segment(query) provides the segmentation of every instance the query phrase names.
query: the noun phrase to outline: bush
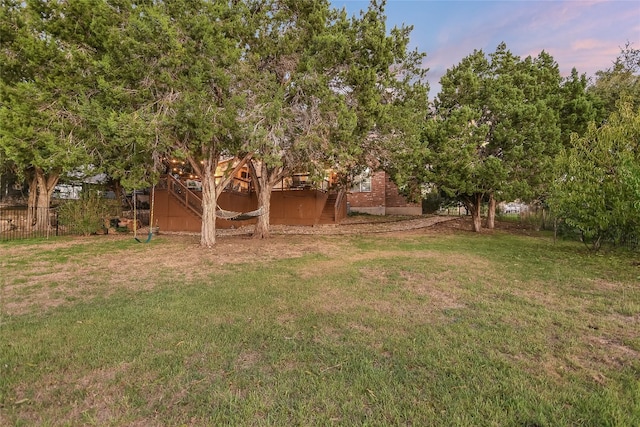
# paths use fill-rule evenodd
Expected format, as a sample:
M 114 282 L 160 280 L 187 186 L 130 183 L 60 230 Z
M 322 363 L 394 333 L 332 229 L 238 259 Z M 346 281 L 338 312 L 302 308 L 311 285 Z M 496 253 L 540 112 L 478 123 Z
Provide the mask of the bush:
M 436 212 L 445 204 L 446 200 L 442 196 L 435 192 L 431 192 L 433 193 L 428 193 L 422 201 L 422 214 L 433 214 Z
M 583 241 L 597 250 L 603 242 L 611 242 L 616 245 L 628 242 L 640 233 L 640 170 L 637 166 L 640 162 L 640 111 L 634 112 L 626 104 L 620 104 L 617 112 L 612 114 L 606 123 L 598 127 L 594 124 L 590 125 L 584 136 L 571 138 L 572 145 L 560 153 L 556 160 L 556 178 L 552 186 L 548 202 L 555 216 L 564 220 L 567 225 L 580 231 Z
M 104 228 L 105 220 L 108 216 L 109 212 L 109 207 L 107 201 L 101 197 L 98 191 L 94 190 L 82 190 L 79 200 L 68 200 L 61 204 L 59 208 L 58 218 L 60 224 L 68 227 L 74 232 L 84 235 L 88 235 L 96 233 Z

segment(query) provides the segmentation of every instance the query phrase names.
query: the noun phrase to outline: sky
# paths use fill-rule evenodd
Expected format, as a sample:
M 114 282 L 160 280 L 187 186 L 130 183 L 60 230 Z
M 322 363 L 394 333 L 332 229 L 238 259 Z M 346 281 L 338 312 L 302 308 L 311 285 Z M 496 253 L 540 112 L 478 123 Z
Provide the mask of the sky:
M 446 71 L 476 50 L 482 50 L 487 54 L 494 52 L 500 43 L 504 42 L 512 53 L 521 57 L 536 56 L 543 50 L 550 54 L 558 64 L 562 75 L 567 77 L 574 66 L 579 73 L 592 77 L 596 71 L 609 68 L 627 42 L 635 49 L 640 49 L 640 0 L 539 0 L 535 1 L 509 0 L 498 1 L 490 0 L 443 1 L 439 0 L 387 0 L 387 29 L 405 24 L 413 26 L 410 48 L 415 48 L 427 54 L 423 65 L 430 70 L 427 74 L 430 86 L 430 98 L 434 97 L 440 89 L 439 80 Z M 344 7 L 351 16 L 367 8 L 369 2 L 362 0 L 331 0 L 333 7 L 340 9 Z

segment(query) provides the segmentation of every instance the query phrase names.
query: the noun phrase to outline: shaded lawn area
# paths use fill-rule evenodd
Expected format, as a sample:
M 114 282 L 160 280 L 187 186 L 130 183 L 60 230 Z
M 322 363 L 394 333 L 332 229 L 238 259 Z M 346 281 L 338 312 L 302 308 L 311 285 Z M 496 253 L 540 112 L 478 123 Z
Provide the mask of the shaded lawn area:
M 633 254 L 591 254 L 578 244 L 552 241 L 550 237 L 515 235 L 500 231 L 481 235 L 437 228 L 403 233 L 356 236 L 278 236 L 263 242 L 240 237 L 222 238 L 213 253 L 197 249 L 197 238 L 171 236 L 140 245 L 127 238 L 81 238 L 0 245 L 2 276 L 0 280 L 0 425 L 383 425 L 486 426 L 640 425 L 640 269 Z

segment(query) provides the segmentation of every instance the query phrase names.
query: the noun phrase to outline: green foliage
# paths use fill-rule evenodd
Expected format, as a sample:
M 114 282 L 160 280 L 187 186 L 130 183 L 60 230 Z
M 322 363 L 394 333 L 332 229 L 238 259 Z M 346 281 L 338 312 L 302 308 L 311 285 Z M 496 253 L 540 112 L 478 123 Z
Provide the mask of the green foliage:
M 579 75 L 576 69 L 573 68 L 570 76 L 564 80 L 561 88 L 562 106 L 560 112 L 560 124 L 562 131 L 562 142 L 564 147 L 569 147 L 572 133 L 580 136 L 584 135 L 587 130 L 589 123 L 594 122 L 599 123 L 606 117 L 601 100 L 592 90 L 588 90 L 588 80 L 585 74 Z
M 109 214 L 109 206 L 108 201 L 103 198 L 98 190 L 92 189 L 86 189 L 81 192 L 79 200 L 66 200 L 58 207 L 58 220 L 61 225 L 68 227 L 77 233 L 84 235 L 94 234 L 103 229 Z
M 242 61 L 247 58 L 245 36 L 255 35 L 249 2 L 175 0 L 170 2 L 149 2 L 123 1 L 113 12 L 104 14 L 109 25 L 104 26 L 96 60 L 98 93 L 87 106 L 87 116 L 92 118 L 92 124 L 103 155 L 100 162 L 110 174 L 131 189 L 154 183 L 162 169 L 162 158 L 178 155 L 188 162 L 195 174 L 203 180 L 203 221 L 202 244 L 209 247 L 215 242 L 215 214 L 217 195 L 226 184 L 224 179 L 217 185 L 214 178 L 218 162 L 224 157 L 241 156 L 247 152 L 247 138 L 240 120 L 246 104 L 245 79 L 252 77 L 242 72 Z
M 640 107 L 640 50 L 632 48 L 628 41 L 618 56 L 611 67 L 597 72 L 595 83 L 589 89 L 589 94 L 593 95 L 600 99 L 603 111 L 603 118 L 616 111 L 618 102 L 622 99 L 627 99 L 632 105 L 633 110 Z
M 422 210 L 423 214 L 433 214 L 438 211 L 441 207 L 445 205 L 446 199 L 436 192 L 433 191 L 426 194 L 422 201 Z
M 529 57 L 522 59 L 512 54 L 503 42 L 494 53 L 487 55 L 481 51 L 475 51 L 445 73 L 441 80 L 442 89 L 434 103 L 434 111 L 424 127 L 421 142 L 413 145 L 414 149 L 397 157 L 398 169 L 405 168 L 404 176 L 399 176 L 406 182 L 412 179 L 431 184 L 448 197 L 463 202 L 475 216 L 474 227 L 479 227 L 480 202 L 492 196 L 495 200 L 533 200 L 543 196 L 551 179 L 550 158 L 559 151 L 561 131 L 558 118 L 561 99 L 559 95 L 561 80 L 558 66 L 550 55 L 543 51 L 535 58 Z
M 39 168 L 46 174 L 58 174 L 87 163 L 89 149 L 86 144 L 85 121 L 78 108 L 90 84 L 86 76 L 90 73 L 90 56 L 78 38 L 79 25 L 71 11 L 73 5 L 66 6 L 61 2 L 30 1 L 25 2 L 2 2 L 0 17 L 3 48 L 0 52 L 0 124 L 0 151 L 20 169 Z
M 571 226 L 579 230 L 596 250 L 605 239 L 617 243 L 623 242 L 630 237 L 640 235 L 640 211 L 638 207 L 640 196 L 640 170 L 638 166 L 640 162 L 640 110 L 634 111 L 629 104 L 619 103 L 618 111 L 612 114 L 607 123 L 600 127 L 592 123 L 584 137 L 573 137 L 572 146 L 561 153 L 556 162 L 556 170 L 557 178 L 552 188 L 549 204 L 555 215 L 563 219 Z

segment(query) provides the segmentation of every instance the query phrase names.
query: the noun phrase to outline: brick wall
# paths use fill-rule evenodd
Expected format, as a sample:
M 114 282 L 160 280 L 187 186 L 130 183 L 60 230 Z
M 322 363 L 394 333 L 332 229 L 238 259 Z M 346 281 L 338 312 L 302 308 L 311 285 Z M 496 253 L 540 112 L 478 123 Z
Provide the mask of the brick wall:
M 383 171 L 377 171 L 372 177 L 371 192 L 350 192 L 347 197 L 351 210 L 381 215 L 388 214 L 398 214 L 421 215 L 421 204 L 407 203 L 406 199 L 400 195 L 397 186 L 392 182 L 387 174 Z
M 421 205 L 414 203 L 408 203 L 405 197 L 399 194 L 399 190 L 395 183 L 385 174 L 385 205 L 388 207 L 405 207 L 410 206 L 412 207 Z
M 375 172 L 371 179 L 371 192 L 349 192 L 347 196 L 347 200 L 352 207 L 362 207 L 366 208 L 381 207 L 385 207 L 385 172 Z

